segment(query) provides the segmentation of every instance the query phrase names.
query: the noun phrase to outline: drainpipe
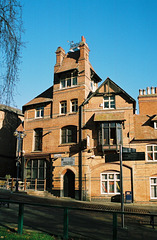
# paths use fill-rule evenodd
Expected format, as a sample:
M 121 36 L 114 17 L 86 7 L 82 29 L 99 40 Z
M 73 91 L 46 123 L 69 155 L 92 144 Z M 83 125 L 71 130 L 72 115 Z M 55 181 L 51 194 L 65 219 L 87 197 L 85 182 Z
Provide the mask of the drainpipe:
M 79 200 L 83 201 L 81 200 L 83 200 L 82 197 L 82 107 L 84 106 L 80 105 L 79 108 Z

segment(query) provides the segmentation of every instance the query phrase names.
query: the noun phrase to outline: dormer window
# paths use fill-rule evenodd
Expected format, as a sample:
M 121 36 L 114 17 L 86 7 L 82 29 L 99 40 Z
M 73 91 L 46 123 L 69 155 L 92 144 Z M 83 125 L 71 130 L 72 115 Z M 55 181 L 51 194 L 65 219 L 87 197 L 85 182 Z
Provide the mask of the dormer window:
M 157 131 L 157 122 L 154 122 L 154 129 L 156 129 Z
M 60 84 L 60 88 L 62 89 L 72 87 L 77 85 L 77 72 L 72 72 L 74 73 L 68 73 L 61 76 Z
M 43 118 L 44 116 L 44 107 L 38 107 L 37 109 L 36 107 L 35 117 L 38 118 Z
M 104 109 L 115 109 L 115 96 L 105 96 L 104 99 Z

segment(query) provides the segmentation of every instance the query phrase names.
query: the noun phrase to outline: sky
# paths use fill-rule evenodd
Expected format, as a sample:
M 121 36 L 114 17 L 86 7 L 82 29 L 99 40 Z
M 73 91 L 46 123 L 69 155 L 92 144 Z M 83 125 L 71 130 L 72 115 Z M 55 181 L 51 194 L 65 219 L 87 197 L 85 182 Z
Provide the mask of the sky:
M 70 47 L 68 41 L 73 41 L 77 43 L 81 41 L 81 36 L 85 37 L 90 50 L 89 58 L 92 65 L 98 75 L 105 81 L 108 76 L 111 79 L 137 101 L 139 89 L 146 89 L 146 87 L 157 87 L 157 0 L 60 0 L 20 0 L 23 7 L 23 24 L 24 32 L 22 38 L 25 45 L 21 52 L 22 59 L 21 60 L 19 75 L 19 82 L 17 86 L 15 97 L 15 106 L 21 109 L 22 106 L 53 85 L 53 73 L 56 60 L 56 56 L 55 52 L 60 45 L 67 53 Z

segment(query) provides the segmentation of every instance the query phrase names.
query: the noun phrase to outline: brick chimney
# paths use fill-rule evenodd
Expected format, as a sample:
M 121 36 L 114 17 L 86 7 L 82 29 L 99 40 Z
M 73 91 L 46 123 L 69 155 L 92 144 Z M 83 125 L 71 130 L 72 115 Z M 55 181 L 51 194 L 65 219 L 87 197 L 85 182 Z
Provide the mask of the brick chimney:
M 86 42 L 86 40 L 84 36 L 82 36 L 81 39 L 81 41 L 79 45 L 80 51 L 80 56 L 79 60 L 87 60 L 88 62 L 89 58 L 89 51 L 90 51 L 88 46 Z
M 62 47 L 58 47 L 56 51 L 56 65 L 54 66 L 60 66 L 62 63 L 63 59 L 65 55 L 65 52 L 63 48 Z
M 139 91 L 138 101 L 139 103 L 139 113 L 142 115 L 152 115 L 157 114 L 157 87 L 153 88 L 155 87 L 147 87 L 145 91 L 145 89 L 142 90 L 141 88 Z

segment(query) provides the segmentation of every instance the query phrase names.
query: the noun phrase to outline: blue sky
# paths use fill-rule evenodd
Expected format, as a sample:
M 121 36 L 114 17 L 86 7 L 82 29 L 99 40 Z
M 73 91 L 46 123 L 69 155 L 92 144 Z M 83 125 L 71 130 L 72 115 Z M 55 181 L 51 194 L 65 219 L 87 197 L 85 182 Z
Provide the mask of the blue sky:
M 140 89 L 146 89 L 146 87 L 157 86 L 157 6 L 157 0 L 81 0 L 77 1 L 73 0 L 22 0 L 23 10 L 23 21 L 25 32 L 23 35 L 23 40 L 25 43 L 25 47 L 22 51 L 22 62 L 20 65 L 20 71 L 19 76 L 20 80 L 17 86 L 17 93 L 15 97 L 15 103 L 18 108 L 22 108 L 23 105 L 51 86 L 53 83 L 53 70 L 56 59 L 55 51 L 59 45 L 67 52 L 69 49 L 68 41 L 73 41 L 77 43 L 81 40 L 81 36 L 84 36 L 90 49 L 90 61 L 97 74 L 104 80 L 109 77 L 136 100 Z

